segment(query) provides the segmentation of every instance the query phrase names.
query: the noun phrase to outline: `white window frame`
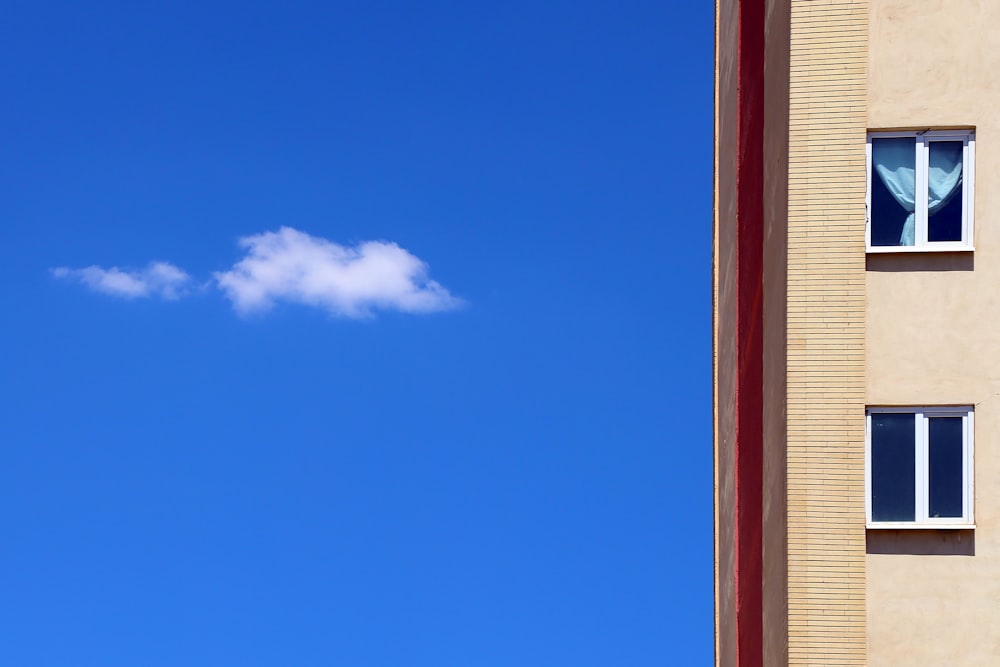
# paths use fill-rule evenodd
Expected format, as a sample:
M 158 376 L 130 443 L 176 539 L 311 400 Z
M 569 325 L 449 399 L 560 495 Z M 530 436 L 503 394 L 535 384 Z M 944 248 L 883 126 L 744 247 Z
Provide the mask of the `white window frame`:
M 939 252 L 973 251 L 974 213 L 974 192 L 975 130 L 926 130 L 922 131 L 902 131 L 868 132 L 866 146 L 867 179 L 866 202 L 866 248 L 868 253 Z M 928 204 L 926 196 L 917 196 L 915 204 L 915 237 L 913 246 L 871 246 L 871 199 L 873 172 L 872 156 L 872 139 L 915 137 L 915 193 L 928 193 L 928 174 L 929 144 L 938 141 L 963 141 L 962 226 L 962 241 L 928 242 Z
M 929 407 L 869 407 L 866 411 L 866 437 L 865 462 L 866 524 L 868 529 L 968 529 L 975 528 L 973 508 L 974 502 L 974 410 L 972 406 L 933 406 Z M 871 416 L 875 413 L 898 413 L 915 414 L 915 517 L 913 521 L 895 522 L 876 522 L 872 520 L 872 487 Z M 963 517 L 930 517 L 928 506 L 929 472 L 928 417 L 952 417 L 963 416 L 963 477 Z

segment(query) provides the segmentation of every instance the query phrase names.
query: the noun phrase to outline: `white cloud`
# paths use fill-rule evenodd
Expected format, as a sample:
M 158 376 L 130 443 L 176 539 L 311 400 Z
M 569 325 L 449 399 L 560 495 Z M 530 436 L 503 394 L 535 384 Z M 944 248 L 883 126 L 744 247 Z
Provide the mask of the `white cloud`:
M 176 299 L 183 295 L 191 279 L 189 275 L 180 268 L 165 262 L 153 262 L 140 270 L 123 270 L 117 267 L 107 269 L 97 266 L 75 269 L 64 267 L 52 269 L 52 274 L 57 277 L 77 280 L 92 289 L 96 291 L 128 299 L 156 296 L 166 299 Z
M 440 284 L 428 278 L 428 265 L 395 243 L 380 241 L 367 241 L 348 247 L 283 226 L 280 230 L 241 238 L 239 242 L 247 254 L 229 270 L 213 274 L 213 281 L 199 287 L 217 287 L 227 296 L 237 311 L 244 314 L 265 311 L 278 302 L 296 303 L 320 308 L 336 316 L 355 318 L 369 317 L 376 310 L 395 310 L 411 313 L 424 313 L 457 308 L 462 302 Z M 95 291 L 127 299 L 154 297 L 177 299 L 190 293 L 193 281 L 185 271 L 167 262 L 153 262 L 139 271 L 91 266 L 79 269 L 61 267 L 50 270 L 55 277 L 78 281 Z
M 355 318 L 366 317 L 378 309 L 418 313 L 447 310 L 458 306 L 461 302 L 438 283 L 427 278 L 427 264 L 394 243 L 370 240 L 349 248 L 285 226 L 276 231 L 242 238 L 239 244 L 247 249 L 247 256 L 227 271 L 214 274 L 216 282 L 240 313 L 248 313 L 266 310 L 279 301 L 303 304 L 324 309 L 334 315 Z

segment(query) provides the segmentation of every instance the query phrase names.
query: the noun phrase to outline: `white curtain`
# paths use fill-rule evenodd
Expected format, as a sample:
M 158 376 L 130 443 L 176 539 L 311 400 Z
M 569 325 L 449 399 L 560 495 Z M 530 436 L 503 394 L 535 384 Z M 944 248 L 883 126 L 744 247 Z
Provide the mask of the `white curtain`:
M 959 186 L 962 181 L 963 153 L 963 142 L 929 142 L 928 198 L 929 216 L 932 216 L 949 203 L 956 193 L 960 192 Z
M 913 246 L 915 241 L 915 144 L 913 138 L 898 138 L 874 139 L 873 144 L 872 159 L 874 169 L 891 195 L 908 214 L 899 239 L 899 246 Z M 961 180 L 963 161 L 963 142 L 929 142 L 928 195 L 928 215 L 932 216 L 947 204 L 957 192 Z
M 889 192 L 902 208 L 909 213 L 905 221 L 898 245 L 905 246 L 914 246 L 915 175 L 915 139 L 904 137 L 873 140 L 872 158 L 874 169 Z

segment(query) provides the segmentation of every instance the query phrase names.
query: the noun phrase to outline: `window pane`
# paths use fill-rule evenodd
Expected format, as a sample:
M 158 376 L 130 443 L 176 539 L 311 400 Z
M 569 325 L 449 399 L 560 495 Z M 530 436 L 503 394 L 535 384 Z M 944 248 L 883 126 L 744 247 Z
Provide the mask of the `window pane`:
M 915 194 L 915 137 L 872 139 L 871 212 L 871 246 L 888 246 L 913 245 Z
M 913 521 L 915 517 L 915 415 L 903 413 L 871 413 L 871 453 L 872 517 L 873 521 Z
M 932 141 L 928 144 L 929 156 L 928 181 L 928 240 L 932 242 L 937 241 L 962 241 L 963 141 L 936 142 Z
M 932 417 L 928 419 L 929 433 L 928 453 L 929 463 L 929 517 L 963 517 L 964 478 L 963 471 L 963 417 Z

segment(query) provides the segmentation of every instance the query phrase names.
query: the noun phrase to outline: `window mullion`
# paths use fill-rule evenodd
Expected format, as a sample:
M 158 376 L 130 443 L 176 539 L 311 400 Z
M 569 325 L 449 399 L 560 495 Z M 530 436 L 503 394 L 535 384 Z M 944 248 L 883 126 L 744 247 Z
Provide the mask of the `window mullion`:
M 915 147 L 916 152 L 915 169 L 915 191 L 914 195 L 915 215 L 915 246 L 922 246 L 928 244 L 928 176 L 929 154 L 929 143 L 926 137 L 921 135 L 916 138 Z

